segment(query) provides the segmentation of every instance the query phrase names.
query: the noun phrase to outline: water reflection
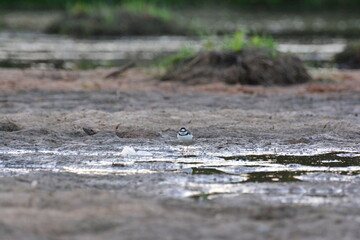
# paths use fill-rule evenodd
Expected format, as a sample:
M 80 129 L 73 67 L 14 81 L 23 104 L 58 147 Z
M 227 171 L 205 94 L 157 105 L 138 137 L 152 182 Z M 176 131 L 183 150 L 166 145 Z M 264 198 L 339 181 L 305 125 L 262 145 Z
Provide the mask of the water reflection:
M 154 37 L 124 37 L 116 39 L 98 39 L 94 40 L 74 39 L 67 37 L 33 33 L 14 33 L 0 32 L 0 67 L 11 67 L 24 68 L 33 67 L 37 68 L 86 69 L 100 66 L 105 67 L 117 67 L 132 61 L 148 63 L 178 51 L 185 46 L 192 46 L 195 50 L 199 50 L 203 44 L 201 38 L 187 37 L 172 37 L 168 36 Z M 346 45 L 343 39 L 328 39 L 328 43 L 302 43 L 296 42 L 280 43 L 278 49 L 282 52 L 288 52 L 296 54 L 305 61 L 312 61 L 329 62 L 335 54 L 342 51 Z

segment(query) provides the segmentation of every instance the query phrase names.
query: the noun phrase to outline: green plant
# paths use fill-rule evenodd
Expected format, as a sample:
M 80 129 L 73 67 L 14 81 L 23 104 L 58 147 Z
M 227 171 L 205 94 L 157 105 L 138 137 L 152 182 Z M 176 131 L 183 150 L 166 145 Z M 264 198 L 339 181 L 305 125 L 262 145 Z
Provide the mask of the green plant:
M 177 53 L 166 58 L 162 61 L 161 65 L 165 67 L 166 68 L 170 67 L 170 66 L 183 60 L 191 57 L 195 55 L 196 50 L 194 48 L 187 46 L 182 46 L 182 48 Z
M 145 13 L 155 17 L 157 17 L 167 21 L 172 19 L 172 15 L 170 11 L 164 7 L 160 7 L 154 4 L 148 3 L 150 2 L 140 1 L 130 1 L 128 0 L 121 5 L 123 9 L 124 9 L 130 12 L 138 14 L 143 14 Z
M 273 38 L 265 35 L 263 36 L 257 35 L 255 35 L 251 37 L 250 42 L 250 46 L 255 47 L 263 48 L 274 49 L 276 48 L 276 44 Z
M 67 13 L 72 16 L 80 16 L 97 17 L 102 20 L 107 24 L 111 24 L 115 21 L 115 17 L 117 13 L 117 7 L 112 6 L 105 3 L 101 3 L 91 4 L 83 2 L 75 2 L 77 3 L 67 5 Z
M 203 42 L 200 50 L 207 52 L 212 51 L 232 51 L 237 52 L 241 51 L 246 48 L 260 48 L 266 50 L 266 53 L 269 57 L 274 58 L 277 56 L 276 44 L 274 40 L 270 37 L 266 36 L 255 35 L 251 37 L 248 36 L 245 31 L 238 31 L 233 34 L 226 36 L 222 39 L 212 37 L 202 36 Z M 173 55 L 168 57 L 163 61 L 161 65 L 166 68 L 168 68 L 172 65 L 195 55 L 196 51 L 195 49 L 188 46 L 183 46 L 180 51 Z
M 72 4 L 68 3 L 66 7 L 66 12 L 71 15 L 78 15 L 83 14 L 90 15 L 94 14 L 95 10 L 97 10 L 97 8 L 93 7 L 95 6 L 84 2 L 76 2 Z
M 251 37 L 249 46 L 250 45 L 251 47 L 258 48 L 266 49 L 268 50 L 267 55 L 272 58 L 276 58 L 277 56 L 277 50 L 276 52 L 277 45 L 275 41 L 272 37 L 264 35 L 264 36 L 255 35 Z
M 237 52 L 240 51 L 248 45 L 247 36 L 245 31 L 237 31 L 231 36 L 229 36 L 225 37 L 222 43 L 222 46 L 223 50 L 229 50 Z
M 266 36 L 255 35 L 250 37 L 247 35 L 245 31 L 238 31 L 233 34 L 226 36 L 222 39 L 216 39 L 209 37 L 202 37 L 203 39 L 202 49 L 206 51 L 218 50 L 222 50 L 238 52 L 242 50 L 247 47 L 254 48 L 262 48 L 271 50 L 275 50 L 277 46 L 273 38 Z

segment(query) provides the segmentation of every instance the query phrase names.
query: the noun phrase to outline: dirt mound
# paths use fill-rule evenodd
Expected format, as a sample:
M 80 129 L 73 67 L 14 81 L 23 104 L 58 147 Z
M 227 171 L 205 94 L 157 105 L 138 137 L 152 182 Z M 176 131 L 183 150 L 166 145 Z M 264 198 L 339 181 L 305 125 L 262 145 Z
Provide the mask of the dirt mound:
M 46 33 L 65 34 L 80 37 L 103 36 L 141 35 L 160 35 L 167 34 L 165 35 L 188 34 L 188 30 L 183 27 L 178 26 L 174 21 L 161 19 L 161 18 L 144 13 L 145 14 L 137 14 L 118 9 L 114 14 L 110 20 L 99 13 L 89 14 L 84 13 L 74 14 L 67 14 L 50 25 L 45 30 Z
M 339 68 L 346 69 L 360 69 L 360 41 L 358 41 L 358 42 L 350 44 L 348 44 L 344 50 L 342 52 L 335 55 L 334 60 L 338 66 Z
M 169 80 L 180 81 L 191 84 L 197 84 L 213 82 L 225 82 L 231 84 L 237 84 L 235 83 L 254 85 L 287 85 L 308 82 L 311 78 L 300 59 L 294 56 L 279 53 L 271 50 L 257 49 L 246 49 L 239 52 L 219 52 L 215 51 L 199 53 L 198 55 L 180 61 L 174 64 L 162 78 L 162 80 Z

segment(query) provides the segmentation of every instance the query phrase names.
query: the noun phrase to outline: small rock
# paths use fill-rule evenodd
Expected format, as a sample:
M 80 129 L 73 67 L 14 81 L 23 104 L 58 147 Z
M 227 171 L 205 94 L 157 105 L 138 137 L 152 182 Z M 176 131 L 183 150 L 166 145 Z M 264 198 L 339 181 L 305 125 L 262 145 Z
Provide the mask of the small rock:
M 85 127 L 82 128 L 84 132 L 88 135 L 95 135 L 97 132 L 91 128 Z

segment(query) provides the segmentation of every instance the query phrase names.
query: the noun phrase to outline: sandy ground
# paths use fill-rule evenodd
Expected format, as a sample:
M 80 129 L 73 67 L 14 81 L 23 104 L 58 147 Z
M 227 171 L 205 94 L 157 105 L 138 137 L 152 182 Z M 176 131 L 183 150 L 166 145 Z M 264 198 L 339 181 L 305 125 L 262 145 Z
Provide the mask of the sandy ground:
M 113 80 L 102 79 L 110 70 L 78 71 L 62 71 L 16 70 L 0 69 L 0 148 L 4 150 L 15 149 L 89 149 L 107 145 L 109 150 L 117 146 L 162 146 L 174 144 L 175 132 L 181 126 L 190 127 L 197 139 L 195 145 L 210 153 L 234 154 L 249 151 L 281 153 L 318 153 L 324 151 L 346 151 L 359 152 L 360 128 L 360 72 L 356 71 L 325 73 L 315 73 L 326 80 L 317 80 L 311 83 L 290 87 L 275 87 L 269 88 L 249 86 L 214 84 L 188 86 L 177 83 L 159 82 L 154 79 L 154 73 L 149 70 L 134 69 Z M 0 234 L 2 239 L 360 239 L 360 212 L 359 203 L 360 188 L 357 183 L 332 183 L 333 189 L 344 189 L 338 200 L 322 198 L 318 203 L 291 203 L 281 196 L 261 194 L 240 194 L 219 197 L 206 201 L 195 201 L 189 198 L 178 198 L 162 194 L 164 186 L 159 183 L 171 173 L 107 175 L 59 173 L 49 171 L 31 172 L 19 175 L 3 175 L 0 179 Z M 298 187 L 300 183 L 250 183 L 253 188 L 266 188 L 270 189 Z M 13 160 L 7 154 L 0 154 L 1 165 Z M 97 134 L 89 136 L 83 131 L 84 127 L 93 129 Z M 312 188 L 314 184 L 305 182 L 300 184 L 301 188 Z M 330 187 L 325 183 L 319 183 L 319 188 Z M 116 136 L 116 125 L 118 135 L 127 137 L 120 138 Z M 20 158 L 19 162 L 32 160 Z

